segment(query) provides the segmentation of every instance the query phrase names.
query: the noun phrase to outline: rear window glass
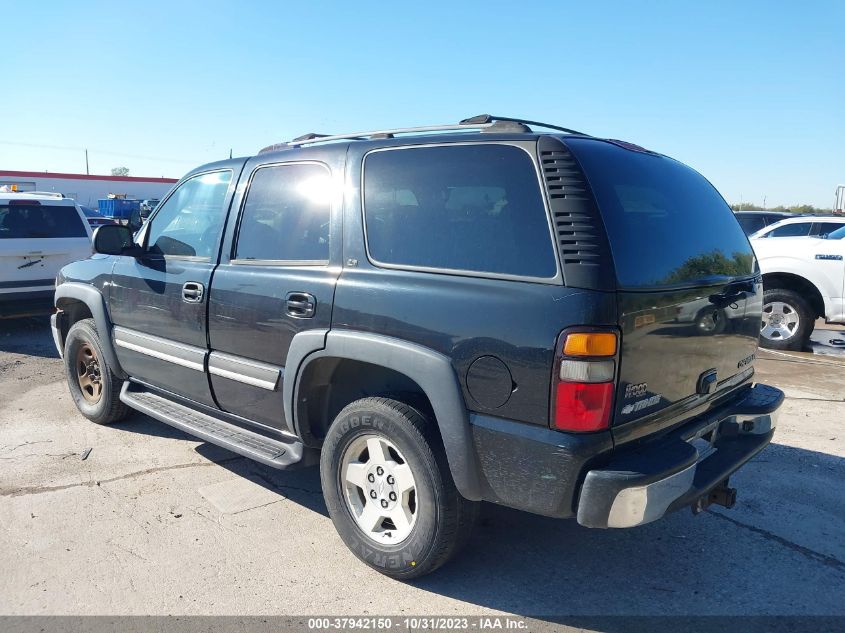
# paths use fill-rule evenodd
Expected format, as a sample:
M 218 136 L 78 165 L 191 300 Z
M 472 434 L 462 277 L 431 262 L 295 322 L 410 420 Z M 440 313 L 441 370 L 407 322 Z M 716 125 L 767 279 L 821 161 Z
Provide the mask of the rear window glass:
M 751 246 L 729 207 L 711 184 L 697 172 L 670 158 L 624 149 L 610 143 L 581 139 L 567 139 L 567 143 L 581 163 L 597 199 L 609 238 L 619 285 L 624 288 L 696 285 L 709 279 L 745 277 L 756 272 L 756 264 Z
M 85 227 L 74 206 L 48 205 L 43 204 L 35 205 L 8 205 L 0 205 L 0 239 L 64 238 L 81 237 L 88 237 Z
M 425 147 L 373 152 L 366 157 L 364 168 L 364 201 L 369 254 L 376 262 L 392 265 L 543 278 L 556 276 L 557 268 L 549 226 L 535 168 L 528 154 L 519 148 L 503 145 L 480 145 Z

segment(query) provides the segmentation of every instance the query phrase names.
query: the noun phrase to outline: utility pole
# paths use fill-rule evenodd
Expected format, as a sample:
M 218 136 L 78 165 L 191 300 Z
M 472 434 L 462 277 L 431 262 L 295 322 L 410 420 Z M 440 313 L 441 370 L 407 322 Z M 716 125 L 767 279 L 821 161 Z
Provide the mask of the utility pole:
M 766 202 L 767 198 L 764 194 L 763 199 L 763 210 L 766 210 Z
M 85 149 L 85 153 L 86 171 L 86 175 L 90 175 L 89 166 L 88 155 L 88 151 L 89 150 Z
M 233 155 L 232 154 L 232 150 L 230 147 L 229 159 L 232 159 Z

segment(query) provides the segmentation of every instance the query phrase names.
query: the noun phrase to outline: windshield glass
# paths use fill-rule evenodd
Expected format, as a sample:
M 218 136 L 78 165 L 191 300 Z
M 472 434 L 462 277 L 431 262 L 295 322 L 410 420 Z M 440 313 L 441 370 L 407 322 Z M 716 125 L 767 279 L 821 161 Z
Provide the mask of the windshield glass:
M 595 195 L 608 234 L 620 288 L 636 289 L 640 288 L 697 286 L 717 279 L 749 277 L 757 270 L 755 258 L 749 242 L 726 202 L 709 182 L 694 170 L 668 157 L 625 149 L 609 142 L 574 138 L 566 141 L 582 165 Z
M 0 239 L 55 238 L 88 237 L 85 228 L 74 206 L 33 204 L 11 205 L 0 205 Z

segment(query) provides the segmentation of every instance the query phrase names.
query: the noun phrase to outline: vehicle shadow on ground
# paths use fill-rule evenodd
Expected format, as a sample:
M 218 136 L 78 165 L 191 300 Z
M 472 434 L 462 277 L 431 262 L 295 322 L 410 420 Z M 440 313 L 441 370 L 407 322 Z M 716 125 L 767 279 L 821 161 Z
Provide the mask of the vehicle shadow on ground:
M 310 510 L 329 517 L 323 498 L 318 465 L 290 470 L 278 470 L 246 458 L 238 459 L 226 459 L 226 456 L 234 457 L 234 453 L 211 444 L 203 444 L 196 447 L 196 452 L 213 461 L 233 474 L 253 482 L 286 498 Z
M 548 519 L 488 505 L 473 539 L 462 556 L 436 574 L 416 581 L 416 587 L 489 608 L 524 615 L 548 615 L 845 614 L 845 547 L 832 535 L 845 533 L 841 482 L 845 472 L 845 458 L 774 444 L 730 480 L 738 489 L 738 506 L 731 510 L 715 506 L 697 517 L 685 509 L 652 524 L 626 530 L 589 530 L 572 521 Z M 623 630 L 624 620 L 602 620 L 600 630 Z M 585 625 L 581 620 L 552 619 L 575 626 Z
M 549 519 L 484 503 L 481 519 L 466 549 L 454 560 L 430 576 L 409 583 L 418 589 L 497 611 L 543 619 L 576 627 L 622 633 L 638 626 L 620 616 L 691 615 L 845 615 L 845 545 L 838 536 L 845 532 L 841 481 L 845 480 L 845 458 L 774 443 L 730 479 L 738 491 L 738 505 L 733 511 L 715 506 L 697 517 L 684 509 L 650 525 L 624 530 L 589 530 L 570 520 Z M 287 471 L 273 469 L 205 442 L 196 447 L 197 453 L 232 473 L 327 517 L 317 466 Z M 196 439 L 140 413 L 114 426 L 132 432 L 189 440 Z M 662 624 L 648 620 L 648 629 L 658 630 Z
M 52 336 L 49 316 L 42 317 L 30 317 L 11 319 L 0 319 L 0 352 L 16 353 L 45 358 L 59 358 Z
M 625 530 L 589 530 L 570 520 L 550 519 L 487 504 L 469 545 L 455 560 L 431 575 L 410 583 L 419 589 L 494 610 L 606 631 L 628 631 L 634 623 L 612 615 L 845 614 L 841 598 L 845 590 L 845 547 L 832 535 L 845 533 L 840 482 L 845 476 L 845 458 L 774 444 L 731 480 L 739 490 L 739 505 L 732 511 L 717 506 L 696 517 L 686 509 L 647 526 Z M 204 443 L 196 451 L 230 471 L 325 516 L 328 512 L 322 499 L 318 467 L 282 472 L 245 459 L 225 459 L 233 453 Z M 812 495 L 807 493 L 809 477 L 816 482 Z
M 323 500 L 318 467 L 314 466 L 303 468 L 283 471 L 269 467 L 210 443 L 201 443 L 194 448 L 198 454 L 219 466 L 229 471 L 234 475 L 253 482 L 286 498 L 304 507 L 328 517 L 328 512 Z M 197 438 L 176 428 L 161 422 L 140 412 L 132 412 L 127 418 L 110 426 L 111 428 L 127 432 L 163 438 L 196 442 Z

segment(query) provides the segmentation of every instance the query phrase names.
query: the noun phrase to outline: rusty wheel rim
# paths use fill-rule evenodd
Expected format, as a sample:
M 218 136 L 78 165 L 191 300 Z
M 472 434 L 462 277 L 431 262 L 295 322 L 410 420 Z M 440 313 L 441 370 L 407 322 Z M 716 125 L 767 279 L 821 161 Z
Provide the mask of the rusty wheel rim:
M 78 384 L 84 399 L 90 403 L 95 404 L 100 400 L 102 393 L 102 382 L 100 366 L 98 358 L 92 347 L 87 343 L 83 343 L 77 351 L 75 362 Z

